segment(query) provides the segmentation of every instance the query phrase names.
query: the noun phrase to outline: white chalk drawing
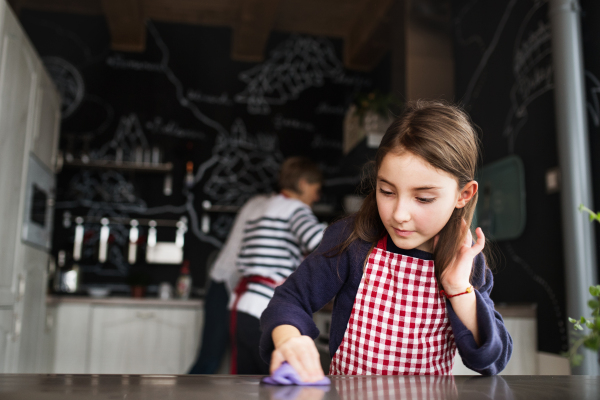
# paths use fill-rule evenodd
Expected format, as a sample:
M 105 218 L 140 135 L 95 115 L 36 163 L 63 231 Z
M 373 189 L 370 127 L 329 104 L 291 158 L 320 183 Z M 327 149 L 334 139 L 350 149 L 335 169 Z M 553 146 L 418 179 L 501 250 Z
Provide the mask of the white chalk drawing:
M 114 160 L 116 155 L 116 150 L 121 149 L 123 153 L 123 160 L 134 161 L 136 148 L 149 149 L 149 143 L 137 115 L 132 113 L 121 117 L 113 139 L 103 145 L 100 149 L 91 151 L 91 159 L 107 159 Z
M 490 42 L 484 52 L 474 73 L 468 83 L 467 88 L 461 101 L 466 107 L 470 104 L 474 89 L 491 56 L 495 50 L 501 36 L 514 6 L 517 2 L 517 0 L 510 0 L 505 9 L 498 25 Z M 456 25 L 460 28 L 463 22 L 462 20 L 466 15 L 468 13 L 462 11 L 458 13 L 459 18 L 456 21 Z M 469 11 L 475 3 L 475 2 L 471 2 L 466 6 Z M 480 43 L 482 42 L 481 38 L 475 37 L 473 41 Z M 469 40 L 462 40 L 466 43 L 469 43 Z
M 117 53 L 110 56 L 106 58 L 106 64 L 114 69 L 157 72 L 162 73 L 163 71 L 163 66 L 160 64 L 142 60 L 124 59 L 122 55 Z
M 335 115 L 344 116 L 348 108 L 347 106 L 339 105 L 330 105 L 327 101 L 320 102 L 314 112 L 318 115 Z
M 314 132 L 315 128 L 314 124 L 305 121 L 301 121 L 293 118 L 287 118 L 281 115 L 282 114 L 277 114 L 272 120 L 274 126 L 276 130 L 280 130 L 288 128 L 310 132 Z
M 519 28 L 514 47 L 513 72 L 515 80 L 510 93 L 511 107 L 506 118 L 503 134 L 508 140 L 508 153 L 514 153 L 515 142 L 519 132 L 528 119 L 527 107 L 536 99 L 545 93 L 553 89 L 553 72 L 551 56 L 551 40 L 550 25 L 545 11 L 541 7 L 547 3 L 544 1 L 539 1 L 531 8 L 523 20 Z M 532 26 L 531 20 L 538 21 Z
M 234 104 L 233 100 L 230 98 L 229 94 L 224 92 L 219 95 L 206 94 L 198 90 L 188 89 L 187 94 L 187 98 L 192 101 L 216 105 L 231 106 Z
M 258 133 L 254 137 L 249 135 L 244 124 L 240 119 L 236 119 L 232 126 L 230 135 L 218 135 L 213 150 L 213 156 L 199 167 L 203 175 L 206 170 L 212 169 L 211 174 L 204 184 L 204 191 L 213 201 L 223 204 L 241 205 L 254 194 L 261 193 L 269 193 L 272 189 L 272 184 L 278 172 L 283 157 L 280 152 L 276 135 Z M 195 179 L 201 179 L 199 172 Z
M 564 321 L 564 318 L 558 298 L 553 289 L 544 278 L 536 273 L 530 265 L 519 256 L 516 253 L 511 244 L 505 242 L 504 247 L 511 259 L 527 273 L 533 281 L 541 286 L 548 297 L 552 306 L 554 312 L 562 343 L 563 351 L 567 351 L 566 346 L 568 342 L 567 337 L 567 333 Z
M 68 191 L 68 197 L 82 201 L 89 201 L 98 203 L 90 208 L 102 208 L 101 203 L 117 203 L 141 206 L 145 205 L 144 201 L 137 197 L 133 184 L 126 179 L 121 173 L 111 170 L 100 172 L 89 170 L 82 170 L 72 178 L 69 184 Z
M 233 214 L 219 214 L 211 223 L 211 232 L 216 236 L 221 239 L 225 240 L 229 233 L 233 224 L 235 217 Z
M 247 104 L 247 109 L 250 114 L 270 114 L 272 105 L 281 105 L 297 98 L 306 89 L 323 86 L 326 80 L 330 79 L 333 83 L 356 86 L 366 86 L 371 83 L 369 79 L 365 79 L 359 76 L 350 76 L 345 74 L 342 63 L 338 58 L 332 43 L 328 39 L 293 35 L 290 38 L 271 51 L 266 61 L 240 74 L 239 79 L 248 85 L 243 91 L 235 96 L 235 102 Z
M 43 63 L 56 86 L 60 94 L 61 100 L 61 116 L 63 119 L 69 117 L 79 106 L 84 98 L 85 88 L 84 82 L 82 76 L 75 66 L 63 58 L 52 56 L 42 58 Z
M 148 131 L 155 134 L 165 135 L 174 137 L 179 138 L 191 139 L 196 140 L 205 140 L 207 137 L 207 135 L 203 133 L 196 130 L 185 128 L 180 127 L 178 123 L 174 121 L 170 121 L 166 122 L 160 117 L 155 117 L 154 119 L 145 123 L 145 126 Z
M 185 96 L 185 92 L 182 84 L 180 80 L 169 67 L 170 51 L 158 32 L 154 25 L 151 21 L 147 21 L 146 25 L 150 35 L 155 41 L 162 54 L 162 58 L 160 63 L 161 71 L 165 74 L 167 78 L 174 86 L 177 100 L 181 106 L 189 110 L 195 118 L 208 127 L 213 129 L 219 134 L 226 134 L 227 132 L 219 123 L 211 119 L 201 112 L 197 105 L 192 102 Z
M 341 141 L 340 140 L 330 139 L 326 138 L 319 134 L 316 134 L 313 139 L 311 143 L 311 147 L 316 148 L 327 148 L 336 149 L 341 151 L 343 146 Z
M 589 113 L 591 120 L 593 124 L 596 128 L 600 126 L 600 102 L 598 97 L 600 93 L 600 80 L 590 71 L 586 71 L 585 74 L 586 78 L 587 100 L 587 109 Z

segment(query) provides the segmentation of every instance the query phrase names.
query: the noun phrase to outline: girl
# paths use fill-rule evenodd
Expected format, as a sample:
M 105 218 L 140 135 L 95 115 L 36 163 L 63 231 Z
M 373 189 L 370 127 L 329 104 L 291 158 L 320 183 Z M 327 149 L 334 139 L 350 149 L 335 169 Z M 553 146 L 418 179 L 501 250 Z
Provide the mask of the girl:
M 330 333 L 331 375 L 390 374 L 451 374 L 456 347 L 466 366 L 482 374 L 498 374 L 506 365 L 512 353 L 512 340 L 489 296 L 494 282 L 482 252 L 485 242 L 483 232 L 477 227 L 475 244 L 469 229 L 476 205 L 478 184 L 474 179 L 479 152 L 477 136 L 466 114 L 456 107 L 442 102 L 418 101 L 407 105 L 404 112 L 388 129 L 377 152 L 370 191 L 358 213 L 332 225 L 326 230 L 321 244 L 277 290 L 262 317 L 261 355 L 266 360 L 271 358 L 271 372 L 287 360 L 305 381 L 316 381 L 324 376 L 313 340 L 319 334 L 311 315 L 335 297 Z

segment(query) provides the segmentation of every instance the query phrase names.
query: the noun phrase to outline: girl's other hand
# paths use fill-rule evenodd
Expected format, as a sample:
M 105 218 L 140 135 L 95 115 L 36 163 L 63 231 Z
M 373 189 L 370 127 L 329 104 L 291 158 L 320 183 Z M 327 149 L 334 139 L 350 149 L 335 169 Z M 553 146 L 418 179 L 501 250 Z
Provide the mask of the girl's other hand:
M 453 294 L 463 292 L 466 288 L 470 286 L 470 277 L 474 258 L 484 249 L 485 243 L 485 237 L 481 228 L 476 229 L 477 240 L 473 245 L 473 239 L 471 231 L 467 227 L 463 219 L 463 229 L 466 229 L 465 238 L 452 264 L 444 272 L 442 279 L 442 285 L 445 291 L 449 294 Z
M 284 361 L 287 361 L 296 371 L 304 382 L 314 382 L 323 378 L 324 374 L 320 362 L 320 357 L 314 342 L 309 336 L 299 335 L 299 330 L 297 335 L 287 335 L 290 331 L 291 326 L 282 325 L 274 329 L 273 336 L 276 349 L 273 351 L 270 368 L 272 374 Z

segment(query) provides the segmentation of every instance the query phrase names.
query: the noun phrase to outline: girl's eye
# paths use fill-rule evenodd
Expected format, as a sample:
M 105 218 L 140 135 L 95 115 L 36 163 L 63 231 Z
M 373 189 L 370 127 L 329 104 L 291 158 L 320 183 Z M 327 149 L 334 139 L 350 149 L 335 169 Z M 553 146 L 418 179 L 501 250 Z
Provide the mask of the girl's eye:
M 418 201 L 422 203 L 430 203 L 436 200 L 434 199 L 436 198 L 417 198 Z
M 393 195 L 393 192 L 387 191 L 380 188 L 380 193 L 385 194 L 383 195 L 389 196 Z

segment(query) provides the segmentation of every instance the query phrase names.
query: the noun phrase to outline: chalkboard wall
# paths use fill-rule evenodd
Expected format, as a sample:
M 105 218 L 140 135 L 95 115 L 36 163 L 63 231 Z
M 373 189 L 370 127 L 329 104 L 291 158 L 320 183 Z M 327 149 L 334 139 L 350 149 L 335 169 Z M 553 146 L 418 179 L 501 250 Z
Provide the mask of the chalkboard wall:
M 517 302 L 538 303 L 538 342 L 540 350 L 555 353 L 566 350 L 568 344 L 565 308 L 565 293 L 560 202 L 560 193 L 546 193 L 545 176 L 547 171 L 558 166 L 557 141 L 554 117 L 553 82 L 548 2 L 531 0 L 494 2 L 471 0 L 454 0 L 453 5 L 453 35 L 456 65 L 456 95 L 463 103 L 480 129 L 484 149 L 483 164 L 488 164 L 510 155 L 518 155 L 522 160 L 525 168 L 526 208 L 527 221 L 523 234 L 518 239 L 496 242 L 497 255 L 495 285 L 492 297 L 496 302 Z
M 358 182 L 357 165 L 342 154 L 342 117 L 355 93 L 376 89 L 389 92 L 390 62 L 387 56 L 372 73 L 358 73 L 342 68 L 342 40 L 319 37 L 273 33 L 269 39 L 264 63 L 235 62 L 230 59 L 231 29 L 153 22 L 147 22 L 147 49 L 142 53 L 113 52 L 109 48 L 109 35 L 104 17 L 40 12 L 23 9 L 20 15 L 21 22 L 63 95 L 63 114 L 60 147 L 77 159 L 114 160 L 119 152 L 124 160 L 136 158 L 136 148 L 159 148 L 161 162 L 172 162 L 172 194 L 166 196 L 164 189 L 167 173 L 131 172 L 65 167 L 59 175 L 55 218 L 54 253 L 62 249 L 72 251 L 75 216 L 97 216 L 176 219 L 186 215 L 189 223 L 184 255 L 191 263 L 195 287 L 202 287 L 205 283 L 207 258 L 225 239 L 234 217 L 232 213 L 211 213 L 211 229 L 207 234 L 201 231 L 202 202 L 207 199 L 214 204 L 240 205 L 253 194 L 272 191 L 276 173 L 282 160 L 291 155 L 307 155 L 319 162 L 326 175 L 322 201 L 339 211 L 343 195 L 354 192 Z M 99 223 L 86 223 L 85 245 L 81 265 L 84 272 L 84 284 L 106 283 L 117 291 L 127 291 L 126 276 L 132 271 L 149 271 L 153 285 L 165 280 L 174 283 L 180 266 L 147 265 L 141 256 L 133 267 L 127 261 L 128 225 L 112 226 L 107 263 L 97 262 Z M 165 228 L 158 231 L 158 240 L 174 241 L 175 230 Z M 193 174 L 185 185 L 187 162 L 193 162 Z

